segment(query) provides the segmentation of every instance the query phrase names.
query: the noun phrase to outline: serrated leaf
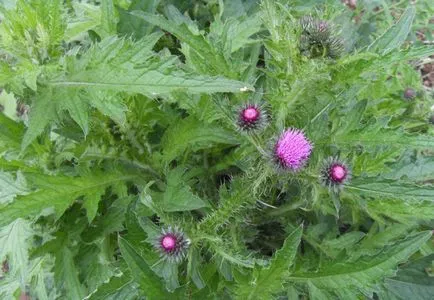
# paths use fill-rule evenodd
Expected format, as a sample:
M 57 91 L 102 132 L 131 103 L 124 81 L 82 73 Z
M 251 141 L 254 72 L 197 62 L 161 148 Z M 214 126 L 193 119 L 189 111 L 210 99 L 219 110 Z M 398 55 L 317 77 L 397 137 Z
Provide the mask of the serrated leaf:
M 331 262 L 323 265 L 317 270 L 310 272 L 303 270 L 297 271 L 289 277 L 289 280 L 301 283 L 311 284 L 320 289 L 334 292 L 341 295 L 348 292 L 354 295 L 361 294 L 370 295 L 375 289 L 376 283 L 386 277 L 392 276 L 398 264 L 405 261 L 423 245 L 430 239 L 432 235 L 431 231 L 426 231 L 411 236 L 391 246 L 386 248 L 375 256 L 365 257 L 352 262 Z
M 76 93 L 72 93 L 65 97 L 61 105 L 64 109 L 68 110 L 68 111 L 72 118 L 80 127 L 83 131 L 84 135 L 87 136 L 89 128 L 89 107 L 88 100 L 84 99 L 80 94 Z
M 7 93 L 9 92 L 2 90 L 4 91 L 0 91 L 0 104 L 2 108 L 2 113 L 6 115 L 9 118 L 15 121 L 19 120 L 18 119 L 17 114 L 17 101 L 13 93 Z
M 410 31 L 413 20 L 416 14 L 416 9 L 414 5 L 410 5 L 404 12 L 397 23 L 390 28 L 382 35 L 373 42 L 368 48 L 368 50 L 374 50 L 381 53 L 381 54 L 385 55 L 398 48 L 404 43 Z
M 60 89 L 72 89 L 83 88 L 105 90 L 116 92 L 138 93 L 146 95 L 154 95 L 172 92 L 178 90 L 194 93 L 240 92 L 254 89 L 251 85 L 234 80 L 226 79 L 222 77 L 213 77 L 187 74 L 179 70 L 174 71 L 174 64 L 176 60 L 172 57 L 161 59 L 150 51 L 148 43 L 148 37 L 137 42 L 111 37 L 96 44 L 76 61 L 72 60 L 70 64 L 71 70 L 65 74 L 60 74 L 50 80 L 48 85 Z M 85 66 L 91 63 L 91 67 L 78 69 L 74 66 Z
M 95 28 L 101 24 L 101 10 L 98 6 L 87 3 L 77 2 L 73 2 L 72 4 L 76 17 L 73 18 L 68 22 L 64 37 L 66 42 L 71 42 L 75 40 L 79 40 L 83 34 L 87 34 L 88 31 Z
M 132 179 L 136 176 L 114 173 L 98 174 L 94 173 L 84 177 L 50 176 L 39 174 L 26 173 L 25 176 L 31 185 L 40 188 L 36 191 L 25 195 L 18 196 L 15 201 L 8 205 L 4 206 L 0 206 L 0 224 L 6 224 L 17 218 L 33 217 L 38 215 L 44 210 L 46 214 L 51 211 L 48 209 L 54 209 L 54 213 L 57 218 L 61 216 L 66 209 L 71 205 L 73 201 L 82 196 L 92 195 L 95 190 L 101 190 L 115 184 L 124 182 Z M 99 203 L 93 203 L 95 206 Z
M 83 278 L 82 281 L 88 290 L 95 290 L 99 285 L 108 280 L 114 275 L 114 267 L 112 266 L 111 249 L 107 240 L 103 240 L 94 244 L 85 245 L 81 246 L 80 250 L 76 256 L 77 265 L 80 271 L 80 278 Z
M 30 239 L 34 233 L 30 226 L 30 223 L 20 218 L 18 218 L 5 227 L 0 228 L 0 261 L 2 262 L 6 260 L 9 266 L 9 275 L 17 280 L 19 286 L 24 287 L 28 277 L 28 265 L 29 259 Z
M 196 195 L 192 193 L 191 189 L 188 185 L 183 177 L 184 177 L 185 170 L 181 168 L 170 170 L 167 176 L 167 187 L 165 193 L 164 191 L 163 200 L 161 204 L 162 209 L 168 212 L 194 210 L 208 205 Z
M 277 293 L 283 289 L 282 282 L 289 273 L 289 267 L 293 264 L 302 236 L 303 228 L 301 225 L 291 233 L 286 239 L 281 249 L 278 249 L 271 260 L 269 267 L 256 269 L 257 274 L 253 273 L 253 276 L 247 286 L 239 286 L 236 292 L 239 299 L 268 299 L 273 293 Z
M 150 13 L 154 13 L 157 7 L 161 0 L 133 0 L 127 10 L 121 9 L 123 8 L 118 8 L 119 14 L 119 18 L 118 29 L 119 33 L 123 34 L 128 36 L 131 35 L 136 38 L 141 38 L 152 31 L 153 26 L 147 22 L 138 18 L 132 18 L 129 12 L 137 10 Z
M 16 179 L 9 173 L 0 172 L 0 204 L 7 204 L 13 201 L 17 195 L 24 195 L 28 193 L 28 189 L 27 188 L 25 179 L 21 172 L 17 172 Z
M 386 222 L 384 217 L 392 219 L 405 224 L 416 224 L 422 221 L 430 221 L 434 219 L 434 206 L 432 201 L 415 201 L 409 202 L 401 200 L 380 199 L 376 199 L 376 200 L 368 202 L 366 209 L 369 214 L 374 218 L 379 221 Z
M 101 187 L 96 189 L 90 193 L 87 194 L 84 201 L 83 206 L 86 210 L 89 223 L 92 222 L 95 217 L 97 213 L 98 207 L 99 201 L 100 203 L 101 198 L 105 191 L 105 187 Z
M 375 198 L 394 200 L 392 199 L 400 199 L 411 202 L 414 201 L 434 201 L 434 186 L 429 184 L 425 185 L 418 185 L 410 182 L 398 181 L 388 179 L 370 178 L 359 178 L 353 180 L 347 187 L 349 191 L 365 196 L 371 196 Z
M 215 48 L 211 46 L 209 42 L 200 34 L 196 34 L 192 32 L 187 24 L 173 21 L 165 18 L 164 17 L 138 11 L 132 11 L 131 15 L 142 19 L 171 33 L 177 38 L 188 45 L 196 55 L 195 55 L 202 63 L 208 67 L 207 72 L 208 74 L 215 75 L 219 74 L 232 78 L 233 72 L 229 67 L 224 57 L 221 53 L 217 52 Z
M 23 124 L 15 122 L 7 117 L 2 113 L 0 113 L 0 147 L 1 151 L 11 150 L 16 149 L 14 150 L 19 150 L 21 145 L 21 140 L 24 134 L 24 128 Z
M 337 145 L 349 147 L 347 146 L 361 145 L 365 147 L 385 146 L 389 146 L 403 148 L 426 149 L 430 149 L 434 147 L 434 138 L 431 136 L 419 134 L 415 134 L 411 135 L 398 131 L 387 130 L 385 129 L 364 128 L 364 129 L 350 134 L 348 132 L 344 135 L 334 136 L 332 142 Z
M 83 286 L 82 286 L 78 277 L 78 271 L 74 262 L 73 254 L 68 247 L 64 246 L 56 252 L 56 256 L 55 273 L 56 282 L 62 286 L 65 290 L 66 298 L 71 300 L 82 299 L 85 295 L 85 290 Z
M 53 101 L 53 94 L 51 89 L 45 89 L 39 92 L 39 97 L 35 99 L 30 109 L 29 118 L 29 124 L 24 136 L 22 140 L 22 148 L 23 150 L 27 148 L 45 129 L 51 122 L 57 118 L 57 106 L 56 101 Z
M 29 275 L 31 277 L 31 281 L 30 285 L 31 295 L 35 295 L 39 300 L 46 300 L 53 299 L 57 291 L 51 284 L 54 280 L 54 275 L 51 271 L 53 264 L 53 260 L 47 256 L 43 257 L 39 257 L 34 259 L 30 262 Z
M 231 132 L 222 128 L 204 124 L 193 117 L 189 117 L 180 121 L 175 125 L 169 128 L 164 135 L 162 143 L 164 160 L 168 162 L 171 161 L 187 150 L 194 151 L 211 148 L 217 144 L 231 145 L 235 145 L 239 143 L 238 138 Z
M 127 109 L 126 105 L 122 103 L 122 99 L 118 95 L 114 95 L 108 92 L 100 91 L 90 91 L 88 97 L 89 95 L 89 101 L 91 106 L 92 106 L 98 110 L 103 114 L 109 117 L 119 124 L 123 125 L 126 121 L 126 117 L 125 113 Z
M 415 181 L 420 181 L 424 180 L 434 179 L 434 156 L 425 157 L 424 156 L 414 158 L 410 157 L 404 157 L 394 164 L 389 167 L 393 170 L 391 172 L 383 175 L 385 178 L 397 180 L 401 179 L 405 179 Z
M 102 38 L 104 38 L 108 36 L 111 36 L 116 34 L 116 29 L 118 21 L 117 15 L 116 14 L 116 10 L 114 5 L 113 0 L 106 0 L 101 3 L 101 32 Z
M 119 300 L 117 299 L 130 300 L 137 299 L 138 295 L 138 285 L 132 280 L 131 274 L 122 274 L 119 276 L 114 276 L 107 282 L 98 287 L 92 294 L 88 295 L 85 299 L 94 300 Z
M 145 294 L 149 299 L 163 299 L 170 298 L 170 294 L 165 291 L 165 288 L 160 279 L 150 268 L 147 264 L 145 260 L 139 255 L 130 243 L 121 237 L 118 238 L 119 244 L 122 256 L 128 265 L 136 282 L 138 283 Z
M 130 196 L 126 197 L 121 197 L 114 201 L 104 214 L 99 215 L 95 218 L 90 226 L 83 232 L 81 237 L 84 242 L 89 243 L 104 239 L 108 235 L 117 231 L 120 231 L 124 229 L 125 216 L 128 206 L 134 198 Z
M 389 292 L 395 295 L 397 299 L 405 300 L 408 299 L 416 299 L 425 300 L 432 299 L 434 292 L 434 278 L 428 275 L 426 270 L 433 267 L 434 258 L 434 254 L 424 257 L 400 267 L 395 277 L 386 279 L 385 286 Z

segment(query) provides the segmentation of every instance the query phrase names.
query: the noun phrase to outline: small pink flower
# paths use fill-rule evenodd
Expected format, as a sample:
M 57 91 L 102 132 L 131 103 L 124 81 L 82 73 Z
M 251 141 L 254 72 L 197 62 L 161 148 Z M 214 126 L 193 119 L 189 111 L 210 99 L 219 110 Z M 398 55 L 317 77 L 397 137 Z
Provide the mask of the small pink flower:
M 164 251 L 168 252 L 172 252 L 176 247 L 177 240 L 175 236 L 171 234 L 165 234 L 161 239 L 160 244 Z
M 154 248 L 159 252 L 161 257 L 171 262 L 178 263 L 182 261 L 185 257 L 190 244 L 190 241 L 181 230 L 177 227 L 169 227 L 162 229 L 160 234 L 156 237 L 153 243 Z
M 351 173 L 347 165 L 342 161 L 337 158 L 333 157 L 329 157 L 329 158 L 325 160 L 321 169 L 320 174 L 320 180 L 323 185 L 336 192 L 342 189 L 343 185 L 349 181 L 351 177 Z
M 246 104 L 238 109 L 238 119 L 237 124 L 240 130 L 248 132 L 262 129 L 266 126 L 267 120 L 267 115 L 265 109 L 261 105 L 253 104 Z
M 274 147 L 274 156 L 279 165 L 283 168 L 291 170 L 296 171 L 302 168 L 305 164 L 309 158 L 312 150 L 312 145 L 301 130 L 293 128 L 290 128 L 284 131 L 276 143 Z

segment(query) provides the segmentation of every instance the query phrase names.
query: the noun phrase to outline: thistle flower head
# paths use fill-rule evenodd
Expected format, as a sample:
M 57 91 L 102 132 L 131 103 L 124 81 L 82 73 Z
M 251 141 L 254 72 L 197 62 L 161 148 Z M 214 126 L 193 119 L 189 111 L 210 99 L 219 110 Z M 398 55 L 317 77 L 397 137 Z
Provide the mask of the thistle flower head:
M 302 168 L 305 164 L 309 158 L 312 150 L 312 146 L 311 142 L 307 139 L 302 131 L 294 128 L 290 128 L 283 132 L 275 144 L 274 149 L 274 156 L 275 160 L 283 169 L 288 170 L 296 171 Z
M 267 120 L 267 115 L 265 110 L 262 105 L 256 104 L 246 104 L 238 108 L 237 112 L 238 114 L 238 118 L 237 122 L 238 128 L 242 131 L 254 131 L 262 129 L 266 126 Z
M 409 100 L 411 100 L 415 98 L 417 94 L 415 90 L 411 88 L 406 88 L 403 93 L 404 99 Z
M 337 192 L 342 189 L 343 185 L 349 181 L 351 177 L 350 171 L 346 163 L 342 161 L 335 157 L 328 157 L 324 162 L 321 168 L 320 175 L 320 180 L 323 185 L 327 187 L 331 190 Z
M 300 49 L 303 54 L 310 57 L 315 57 L 326 56 L 332 58 L 338 58 L 344 49 L 343 41 L 334 34 L 331 24 L 323 20 L 314 19 L 312 16 L 305 16 L 301 18 L 300 23 L 302 29 L 302 33 L 300 39 Z
M 186 256 L 190 241 L 181 230 L 177 227 L 168 227 L 162 229 L 160 234 L 156 238 L 153 243 L 154 248 L 159 252 L 161 257 L 171 262 L 178 263 L 182 261 Z

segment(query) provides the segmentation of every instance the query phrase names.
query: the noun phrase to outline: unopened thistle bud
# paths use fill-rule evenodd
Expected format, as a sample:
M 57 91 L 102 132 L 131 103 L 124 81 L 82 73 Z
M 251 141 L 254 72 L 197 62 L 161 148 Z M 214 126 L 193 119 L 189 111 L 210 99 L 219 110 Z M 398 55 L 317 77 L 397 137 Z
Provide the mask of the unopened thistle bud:
M 274 146 L 274 151 L 273 155 L 276 162 L 282 169 L 286 170 L 297 171 L 303 167 L 306 163 L 310 156 L 313 147 L 310 141 L 306 138 L 304 134 L 301 130 L 293 128 L 289 128 L 281 134 Z
M 167 228 L 163 228 L 159 236 L 158 235 L 153 244 L 154 248 L 159 252 L 161 257 L 171 262 L 178 263 L 182 261 L 186 257 L 187 253 L 190 243 L 190 241 L 181 230 L 177 227 L 169 227 Z
M 417 96 L 417 92 L 413 89 L 411 88 L 407 88 L 406 90 L 405 88 L 403 95 L 404 99 L 408 100 L 412 100 L 413 99 Z
M 334 157 L 328 157 L 324 162 L 321 168 L 320 175 L 320 180 L 323 185 L 333 191 L 337 192 L 342 189 L 343 185 L 349 181 L 351 177 L 350 171 L 347 165 L 342 161 Z
M 303 54 L 310 57 L 317 57 L 326 56 L 332 58 L 336 58 L 340 56 L 344 49 L 343 40 L 335 36 L 332 26 L 326 21 L 315 19 L 311 16 L 304 16 L 300 21 L 302 31 L 300 39 L 300 49 Z
M 237 112 L 238 116 L 237 124 L 239 129 L 247 132 L 254 131 L 262 129 L 266 126 L 267 120 L 267 115 L 265 110 L 262 105 L 256 104 L 245 104 L 239 108 Z

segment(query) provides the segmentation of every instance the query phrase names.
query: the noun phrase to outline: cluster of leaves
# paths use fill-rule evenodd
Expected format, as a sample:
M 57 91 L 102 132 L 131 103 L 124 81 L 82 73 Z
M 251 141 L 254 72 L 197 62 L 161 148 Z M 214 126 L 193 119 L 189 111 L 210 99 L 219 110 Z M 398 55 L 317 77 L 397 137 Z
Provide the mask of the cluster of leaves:
M 0 109 L 0 262 L 0 298 L 13 299 L 26 294 L 33 299 L 273 299 L 336 299 L 431 299 L 434 294 L 432 229 L 434 225 L 434 128 L 428 121 L 432 99 L 423 93 L 419 76 L 411 64 L 434 53 L 433 46 L 405 44 L 417 10 L 412 5 L 380 33 L 361 35 L 361 28 L 352 24 L 353 13 L 339 1 L 275 1 L 271 0 L 183 1 L 175 7 L 171 1 L 121 0 L 87 1 L 1 0 L 0 49 Z M 269 158 L 274 138 L 287 127 L 302 128 L 315 147 L 304 170 L 294 173 L 278 172 Z M 306 57 L 300 49 L 302 31 L 299 20 L 306 15 L 335 24 L 345 48 L 339 57 Z M 176 226 L 190 239 L 185 259 L 180 263 L 160 258 L 151 241 L 167 226 Z M 322 160 L 335 155 L 345 159 L 352 170 L 352 178 L 338 194 L 321 185 L 319 177 Z M 237 128 L 236 107 L 252 102 L 264 102 L 269 115 L 268 126 L 262 132 L 245 134 Z M 419 92 L 413 100 L 403 99 L 403 92 L 408 86 Z

